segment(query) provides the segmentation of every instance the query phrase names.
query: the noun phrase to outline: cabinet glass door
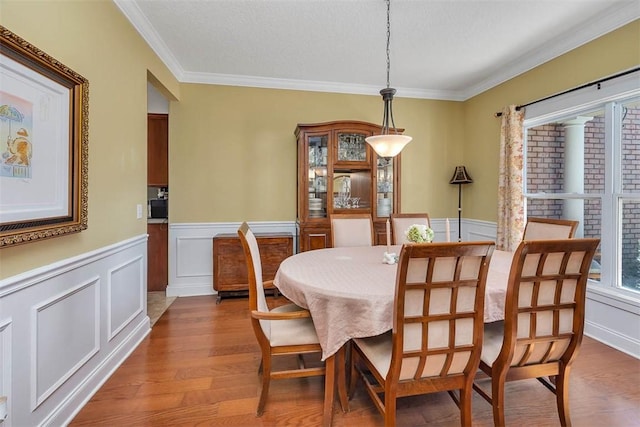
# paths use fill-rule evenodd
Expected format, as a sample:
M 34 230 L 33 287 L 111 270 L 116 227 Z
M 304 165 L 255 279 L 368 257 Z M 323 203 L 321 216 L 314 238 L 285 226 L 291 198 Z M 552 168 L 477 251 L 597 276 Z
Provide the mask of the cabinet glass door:
M 377 200 L 376 213 L 378 217 L 389 217 L 392 212 L 393 214 L 393 185 L 394 181 L 393 176 L 394 172 L 392 159 L 387 159 L 376 156 L 377 158 Z
M 309 207 L 308 211 L 309 218 L 326 218 L 327 214 L 327 183 L 328 141 L 328 135 L 323 135 L 319 136 L 312 136 L 308 138 L 309 162 L 308 180 L 309 196 Z
M 370 168 L 370 151 L 365 140 L 367 134 L 352 132 L 338 132 L 335 142 L 335 161 L 334 166 L 338 168 Z

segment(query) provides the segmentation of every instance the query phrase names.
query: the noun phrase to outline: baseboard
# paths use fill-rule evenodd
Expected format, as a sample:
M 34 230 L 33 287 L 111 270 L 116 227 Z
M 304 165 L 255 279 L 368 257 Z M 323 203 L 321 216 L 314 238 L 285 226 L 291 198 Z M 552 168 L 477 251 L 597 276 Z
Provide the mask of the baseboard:
M 640 359 L 640 341 L 624 335 L 588 320 L 585 323 L 585 335 L 631 356 L 637 359 Z
M 166 289 L 166 297 L 187 297 L 191 296 L 214 295 L 218 294 L 213 289 L 212 284 L 195 284 L 191 285 L 187 284 L 182 284 L 178 285 L 169 285 Z

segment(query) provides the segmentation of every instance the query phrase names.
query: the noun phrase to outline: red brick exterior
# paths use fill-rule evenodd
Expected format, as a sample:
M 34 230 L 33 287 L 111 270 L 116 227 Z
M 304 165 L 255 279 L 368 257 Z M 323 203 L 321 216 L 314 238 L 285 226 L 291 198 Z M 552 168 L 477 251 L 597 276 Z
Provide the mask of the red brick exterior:
M 550 193 L 563 192 L 564 139 L 565 135 L 564 128 L 561 124 L 552 123 L 529 129 L 527 137 L 527 193 Z M 585 193 L 602 193 L 604 189 L 604 164 L 605 160 L 604 139 L 604 115 L 599 115 L 585 125 L 585 146 L 584 159 L 585 165 L 584 188 Z M 623 170 L 623 193 L 640 193 L 640 108 L 627 108 L 623 121 L 623 141 L 622 148 Z M 640 277 L 639 245 L 640 235 L 640 202 L 626 202 L 623 207 L 622 253 L 623 276 Z M 584 237 L 601 237 L 601 200 L 585 200 L 584 225 Z M 527 199 L 527 215 L 554 218 L 561 218 L 562 214 L 563 200 L 556 200 Z

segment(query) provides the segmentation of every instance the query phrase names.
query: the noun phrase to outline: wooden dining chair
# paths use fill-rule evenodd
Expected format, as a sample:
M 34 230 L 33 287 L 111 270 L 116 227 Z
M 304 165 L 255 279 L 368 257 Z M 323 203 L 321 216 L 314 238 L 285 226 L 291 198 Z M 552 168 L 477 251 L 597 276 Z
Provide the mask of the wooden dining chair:
M 534 217 L 529 217 L 525 226 L 523 240 L 535 240 L 558 239 L 562 239 L 573 238 L 579 223 L 579 221 L 563 219 L 540 218 Z
M 331 214 L 330 218 L 332 247 L 374 246 L 374 235 L 373 222 L 370 214 Z
M 472 383 L 479 363 L 482 345 L 485 287 L 488 267 L 494 247 L 494 242 L 404 244 L 400 253 L 396 279 L 393 327 L 390 332 L 370 338 L 357 338 L 352 341 L 351 375 L 349 394 L 353 395 L 357 380 L 361 378 L 369 395 L 384 418 L 385 427 L 396 425 L 396 400 L 400 397 L 447 391 L 460 408 L 462 426 L 471 426 Z
M 411 225 L 416 224 L 426 225 L 427 227 L 431 228 L 429 215 L 426 213 L 394 213 L 390 215 L 391 223 L 391 229 L 393 237 L 393 244 L 398 245 L 406 243 L 410 243 L 405 234 L 405 232 Z
M 494 425 L 504 427 L 505 383 L 509 381 L 536 378 L 556 395 L 556 401 L 561 425 L 570 426 L 568 399 L 570 366 L 576 355 L 582 340 L 584 325 L 586 285 L 592 259 L 600 239 L 563 239 L 555 240 L 523 241 L 516 250 L 511 266 L 507 290 L 504 321 L 486 324 L 480 368 L 491 380 L 491 396 L 481 386 L 482 379 L 479 375 L 473 388 L 493 406 Z
M 294 304 L 287 304 L 270 310 L 267 304 L 262 279 L 262 271 L 259 250 L 256 238 L 245 221 L 238 230 L 246 261 L 249 285 L 249 307 L 251 311 L 251 323 L 257 340 L 261 349 L 262 359 L 259 371 L 262 375 L 262 386 L 257 411 L 258 416 L 262 415 L 266 402 L 271 379 L 282 379 L 325 375 L 325 370 L 324 366 L 308 367 L 304 365 L 303 354 L 322 352 L 313 322 L 308 311 Z M 295 355 L 298 359 L 298 369 L 289 369 L 276 371 L 272 370 L 272 356 Z

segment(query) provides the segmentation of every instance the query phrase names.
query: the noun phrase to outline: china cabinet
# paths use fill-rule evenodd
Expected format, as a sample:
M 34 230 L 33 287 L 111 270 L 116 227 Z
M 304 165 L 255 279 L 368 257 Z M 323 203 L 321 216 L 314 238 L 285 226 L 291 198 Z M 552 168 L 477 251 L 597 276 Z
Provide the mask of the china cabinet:
M 298 173 L 297 218 L 300 251 L 324 248 L 331 246 L 329 216 L 333 213 L 368 213 L 372 215 L 374 226 L 376 244 L 386 244 L 386 221 L 392 212 L 399 212 L 400 188 L 400 156 L 390 159 L 380 158 L 364 140 L 368 136 L 381 133 L 379 125 L 356 121 L 335 121 L 326 123 L 310 124 L 299 124 L 296 128 Z

